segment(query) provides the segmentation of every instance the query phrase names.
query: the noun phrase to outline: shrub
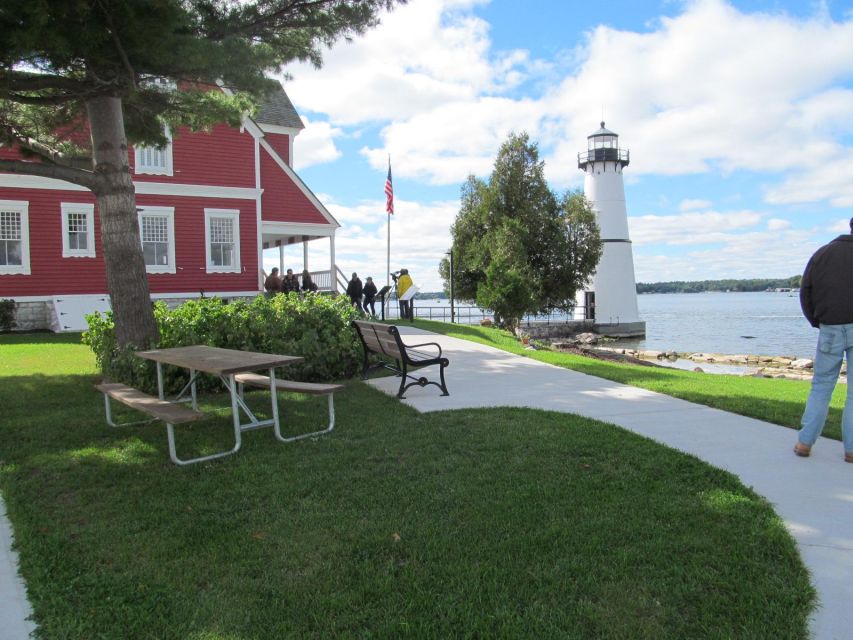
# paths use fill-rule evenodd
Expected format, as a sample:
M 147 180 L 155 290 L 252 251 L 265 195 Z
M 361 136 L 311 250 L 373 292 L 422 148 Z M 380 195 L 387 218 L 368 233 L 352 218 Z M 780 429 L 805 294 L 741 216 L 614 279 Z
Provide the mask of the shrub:
M 218 298 L 205 298 L 189 301 L 171 311 L 162 301 L 155 304 L 154 313 L 161 336 L 155 348 L 165 348 L 198 344 L 252 351 L 303 356 L 305 362 L 282 369 L 284 378 L 302 381 L 327 381 L 350 377 L 356 372 L 360 361 L 360 345 L 349 323 L 359 315 L 345 297 L 332 298 L 328 296 L 290 293 L 271 297 L 259 296 L 249 302 L 241 300 L 227 304 Z M 93 349 L 97 363 L 105 378 L 125 383 L 150 392 L 156 391 L 156 368 L 154 363 L 136 357 L 132 348 L 118 349 L 112 315 L 108 313 L 87 316 L 89 330 L 83 334 L 83 341 Z M 164 385 L 171 394 L 177 391 L 186 383 L 186 372 L 174 367 L 164 367 Z M 209 375 L 200 380 L 201 386 L 214 387 L 219 383 Z
M 2 299 L 0 302 L 0 331 L 9 331 L 16 326 L 15 317 L 15 312 L 16 304 L 14 300 L 10 299 Z

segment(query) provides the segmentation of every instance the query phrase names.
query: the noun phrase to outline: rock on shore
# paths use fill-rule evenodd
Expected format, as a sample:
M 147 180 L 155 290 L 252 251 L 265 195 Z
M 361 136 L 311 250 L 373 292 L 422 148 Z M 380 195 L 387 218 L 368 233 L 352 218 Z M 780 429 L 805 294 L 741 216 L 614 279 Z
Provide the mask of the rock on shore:
M 688 360 L 693 362 L 744 367 L 742 375 L 809 380 L 812 376 L 813 360 L 805 358 L 798 358 L 791 356 L 772 356 L 745 354 L 724 354 L 697 352 L 691 353 L 680 353 L 672 351 L 640 350 L 601 345 L 596 334 L 578 334 L 572 343 L 553 343 L 556 349 L 564 348 L 579 349 L 592 355 L 610 356 L 616 359 L 637 360 L 651 362 L 665 360 Z M 846 379 L 847 371 L 847 362 L 842 365 L 841 373 L 842 379 Z M 698 370 L 702 371 L 701 367 L 695 367 L 694 371 Z

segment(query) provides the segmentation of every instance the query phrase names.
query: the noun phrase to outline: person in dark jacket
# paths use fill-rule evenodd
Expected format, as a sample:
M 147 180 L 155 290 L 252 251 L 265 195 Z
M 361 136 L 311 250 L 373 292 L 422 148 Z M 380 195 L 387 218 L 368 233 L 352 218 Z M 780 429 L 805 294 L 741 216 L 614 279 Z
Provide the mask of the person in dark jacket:
M 309 271 L 306 268 L 302 273 L 302 292 L 316 292 L 318 289 L 318 285 L 314 283 Z
M 357 310 L 364 312 L 361 303 L 363 292 L 363 286 L 361 280 L 358 278 L 357 273 L 353 273 L 350 281 L 348 285 L 346 293 Z
M 286 275 L 282 278 L 282 287 L 281 289 L 283 293 L 298 292 L 299 290 L 299 282 L 297 276 L 294 274 L 292 269 L 287 269 Z
M 845 355 L 850 369 L 850 362 L 853 357 L 853 218 L 850 219 L 850 235 L 842 235 L 817 250 L 808 262 L 802 278 L 800 296 L 802 311 L 811 325 L 819 329 L 818 342 L 813 368 L 812 386 L 801 422 L 801 428 L 794 451 L 798 456 L 807 457 L 822 431 L 827 417 L 829 404 Z M 845 408 L 842 415 L 842 430 L 846 462 L 853 463 L 853 393 L 849 384 Z
M 375 307 L 375 298 L 378 292 L 377 288 L 372 279 L 372 277 L 367 277 L 364 286 L 363 291 L 364 299 L 362 304 L 365 314 L 370 306 L 370 314 L 376 316 Z
M 265 279 L 264 287 L 268 296 L 272 296 L 279 292 L 280 292 L 282 279 L 279 275 L 279 268 L 272 268 L 270 275 Z

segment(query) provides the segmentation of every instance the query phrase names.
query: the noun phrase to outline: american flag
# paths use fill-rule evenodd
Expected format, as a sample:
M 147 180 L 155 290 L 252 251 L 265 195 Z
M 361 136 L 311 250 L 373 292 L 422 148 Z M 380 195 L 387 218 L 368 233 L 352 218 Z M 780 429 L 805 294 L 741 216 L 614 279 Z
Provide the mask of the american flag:
M 389 215 L 394 213 L 394 203 L 392 179 L 391 166 L 389 160 L 389 168 L 384 190 L 386 197 L 386 211 Z

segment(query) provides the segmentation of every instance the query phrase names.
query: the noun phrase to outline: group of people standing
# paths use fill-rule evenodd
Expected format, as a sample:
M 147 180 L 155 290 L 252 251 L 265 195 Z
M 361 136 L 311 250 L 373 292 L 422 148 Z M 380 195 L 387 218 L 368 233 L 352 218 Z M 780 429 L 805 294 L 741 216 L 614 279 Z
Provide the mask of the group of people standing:
M 375 301 L 378 291 L 372 277 L 368 277 L 363 285 L 357 273 L 353 273 L 348 285 L 346 293 L 355 308 L 364 313 L 376 316 Z M 398 274 L 391 274 L 396 283 L 398 300 L 414 284 L 407 269 L 401 269 Z M 399 300 L 400 306 L 400 318 L 412 320 L 412 308 L 410 300 Z
M 303 270 L 301 277 L 302 281 L 300 285 L 299 276 L 293 273 L 293 269 L 287 269 L 286 275 L 280 276 L 278 268 L 273 268 L 270 274 L 265 280 L 264 287 L 268 295 L 275 295 L 276 293 L 303 292 L 317 292 L 318 286 L 314 283 L 308 270 Z

